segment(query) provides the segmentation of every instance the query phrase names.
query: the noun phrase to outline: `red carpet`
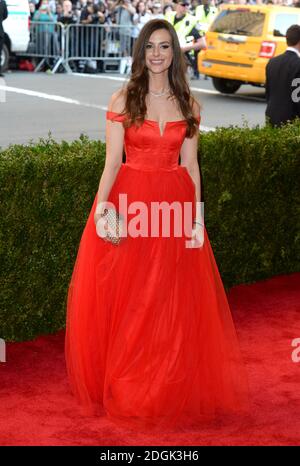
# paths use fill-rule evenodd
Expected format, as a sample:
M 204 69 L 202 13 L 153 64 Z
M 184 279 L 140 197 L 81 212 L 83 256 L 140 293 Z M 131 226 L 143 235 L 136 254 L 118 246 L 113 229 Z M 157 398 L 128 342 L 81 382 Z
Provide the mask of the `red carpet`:
M 1 382 L 0 391 L 0 445 L 217 445 L 300 445 L 300 362 L 296 363 L 292 361 L 292 340 L 300 337 L 300 273 L 284 276 L 280 276 L 251 285 L 238 285 L 229 291 L 229 300 L 248 371 L 253 408 L 251 417 L 236 423 L 206 427 L 190 433 L 155 435 L 138 434 L 121 429 L 103 418 L 81 417 L 78 407 L 69 390 L 64 361 L 64 330 L 55 335 L 40 337 L 34 341 L 22 343 L 7 343 L 7 363 L 0 363 Z

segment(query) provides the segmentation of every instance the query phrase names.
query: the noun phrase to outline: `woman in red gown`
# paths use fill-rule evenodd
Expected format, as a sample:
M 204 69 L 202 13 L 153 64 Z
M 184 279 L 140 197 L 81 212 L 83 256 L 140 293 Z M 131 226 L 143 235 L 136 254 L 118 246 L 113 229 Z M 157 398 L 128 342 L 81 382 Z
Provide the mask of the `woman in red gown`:
M 106 158 L 104 171 L 81 240 L 68 292 L 65 349 L 66 362 L 71 389 L 85 414 L 104 415 L 119 425 L 141 430 L 201 428 L 201 423 L 234 414 L 248 413 L 248 382 L 231 313 L 205 227 L 200 206 L 200 177 L 197 156 L 198 127 L 200 122 L 200 106 L 191 95 L 186 79 L 186 64 L 174 29 L 166 20 L 151 20 L 143 28 L 135 44 L 131 76 L 125 88 L 113 93 L 106 116 Z M 158 235 L 145 234 L 147 220 L 153 223 L 151 209 L 154 203 L 164 203 L 168 206 L 175 202 L 182 208 L 186 203 L 192 206 L 188 218 L 190 227 L 181 236 L 173 232 L 179 217 L 170 215 L 171 225 L 169 233 L 165 236 L 160 222 Z M 118 245 L 97 235 L 96 224 L 105 220 L 101 215 L 106 200 L 126 219 L 128 232 Z M 135 222 L 141 205 L 147 208 L 147 213 L 140 222 Z M 126 154 L 126 163 L 121 163 L 124 145 Z M 126 205 L 120 201 L 120 195 L 126 196 Z

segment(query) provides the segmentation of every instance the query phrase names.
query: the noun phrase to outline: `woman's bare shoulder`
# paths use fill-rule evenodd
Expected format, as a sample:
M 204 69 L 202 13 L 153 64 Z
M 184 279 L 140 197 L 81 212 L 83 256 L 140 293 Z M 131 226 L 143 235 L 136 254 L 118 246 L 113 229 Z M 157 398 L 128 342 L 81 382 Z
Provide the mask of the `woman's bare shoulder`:
M 191 103 L 192 112 L 195 118 L 198 118 L 200 116 L 201 110 L 201 106 L 194 96 L 192 94 L 191 96 L 191 100 L 190 105 Z
M 126 101 L 126 91 L 122 88 L 120 88 L 111 95 L 108 105 L 108 110 L 114 112 L 121 113 L 124 109 Z

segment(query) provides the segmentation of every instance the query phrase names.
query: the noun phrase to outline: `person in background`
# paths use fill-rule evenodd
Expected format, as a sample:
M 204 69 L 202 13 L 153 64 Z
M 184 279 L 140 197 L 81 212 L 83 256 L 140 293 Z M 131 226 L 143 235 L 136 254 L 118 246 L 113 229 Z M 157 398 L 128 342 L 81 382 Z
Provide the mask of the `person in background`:
M 165 19 L 166 15 L 174 11 L 173 10 L 172 4 L 166 4 L 165 2 L 163 9 L 163 14 Z
M 193 69 L 193 75 L 190 79 L 199 79 L 200 77 L 198 69 L 197 57 L 200 50 L 206 47 L 205 38 L 201 36 L 196 27 L 197 23 L 197 18 L 189 13 L 190 1 L 188 0 L 174 0 L 176 11 L 167 12 L 164 18 L 173 25 L 177 33 L 181 49 L 190 63 Z
M 56 22 L 62 22 L 63 14 L 63 8 L 61 3 L 57 3 L 56 8 L 56 10 L 54 16 L 56 20 Z
M 152 19 L 152 15 L 151 12 L 147 11 L 145 2 L 143 1 L 139 1 L 137 5 L 137 11 L 133 16 L 133 23 L 136 27 L 138 31 L 138 32 L 137 36 L 140 32 L 142 28 L 148 21 Z
M 36 10 L 36 4 L 33 2 L 29 2 L 30 18 L 32 21 L 35 12 Z
M 130 48 L 132 52 L 133 50 L 133 46 L 139 34 L 140 29 L 139 29 L 137 25 L 134 25 L 131 30 L 131 41 Z M 137 11 L 138 5 L 140 0 L 132 0 L 131 3 L 131 4 L 135 9 L 137 13 Z M 134 20 L 136 13 L 134 13 L 134 14 L 132 17 L 132 21 Z
M 114 10 L 115 12 L 116 24 L 120 26 L 119 31 L 120 48 L 120 52 L 122 57 L 120 61 L 120 73 L 125 74 L 127 69 L 130 70 L 131 68 L 131 59 L 133 38 L 132 35 L 133 29 L 134 31 L 133 17 L 136 12 L 136 8 L 131 4 L 130 0 L 119 0 Z
M 164 19 L 164 14 L 162 12 L 162 5 L 159 3 L 154 3 L 152 7 L 152 18 L 155 19 Z
M 48 0 L 49 8 L 52 14 L 55 15 L 56 11 L 56 7 L 57 3 L 56 0 Z
M 274 126 L 279 126 L 300 116 L 300 26 L 296 24 L 288 28 L 286 34 L 287 49 L 284 53 L 270 59 L 266 68 L 266 98 L 267 102 L 266 113 L 266 122 Z
M 198 0 L 198 4 L 195 9 L 195 16 L 197 20 L 197 28 L 200 33 L 205 34 L 215 18 L 218 13 L 218 8 L 214 5 L 212 0 Z
M 121 26 L 119 31 L 120 41 L 121 53 L 123 57 L 127 57 L 131 55 L 131 37 L 133 26 L 133 20 L 132 22 L 133 17 L 137 10 L 131 4 L 130 0 L 119 0 L 116 5 L 115 9 L 116 19 L 116 23 Z
M 80 24 L 88 24 L 92 23 L 92 16 L 94 12 L 94 8 L 93 1 L 89 0 L 88 0 L 86 4 L 87 5 L 84 5 L 81 11 L 80 20 Z
M 51 11 L 48 0 L 42 0 L 42 1 L 37 11 L 35 12 L 33 17 L 33 21 L 41 22 L 45 23 L 45 25 L 41 24 L 38 26 L 38 30 L 42 32 L 46 31 L 47 32 L 53 32 L 55 27 L 54 24 L 50 26 L 46 23 L 55 23 L 55 18 Z
M 4 77 L 3 73 L 2 72 L 2 51 L 4 40 L 4 31 L 2 23 L 8 16 L 8 11 L 7 6 L 5 0 L 0 0 L 0 76 L 3 77 Z
M 66 25 L 69 24 L 73 24 L 77 22 L 77 16 L 73 10 L 73 6 L 71 1 L 69 0 L 64 0 L 62 4 L 61 3 L 57 3 L 56 12 L 56 21 L 62 23 Z
M 46 72 L 49 72 L 54 65 L 61 52 L 61 46 L 60 42 L 59 31 L 56 20 L 56 15 L 51 12 L 48 0 L 42 0 L 42 1 L 38 9 L 34 14 L 33 18 L 33 22 L 37 22 L 37 24 L 33 24 L 33 36 L 36 43 L 36 51 L 40 56 L 44 60 L 42 64 L 46 67 Z

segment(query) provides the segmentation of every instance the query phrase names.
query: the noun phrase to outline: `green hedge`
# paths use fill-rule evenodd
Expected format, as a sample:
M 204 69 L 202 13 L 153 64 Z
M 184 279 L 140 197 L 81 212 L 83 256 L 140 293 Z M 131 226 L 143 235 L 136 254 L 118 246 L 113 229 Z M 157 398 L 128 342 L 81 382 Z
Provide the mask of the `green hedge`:
M 1 218 L 0 239 L 1 286 L 0 291 L 0 336 L 8 341 L 21 341 L 31 339 L 40 334 L 55 332 L 64 327 L 67 290 L 74 264 L 80 239 L 97 190 L 105 159 L 105 144 L 82 136 L 72 143 L 57 143 L 50 137 L 46 140 L 41 139 L 36 145 L 12 145 L 0 153 Z M 252 282 L 278 274 L 299 271 L 300 228 L 299 223 L 300 124 L 296 123 L 280 130 L 268 127 L 251 129 L 234 127 L 201 134 L 199 141 L 199 159 L 201 166 L 206 225 L 210 240 L 226 289 L 235 284 Z

